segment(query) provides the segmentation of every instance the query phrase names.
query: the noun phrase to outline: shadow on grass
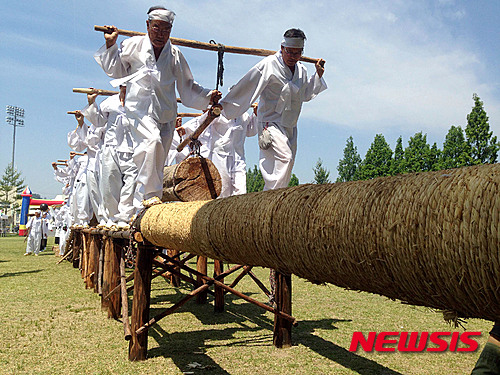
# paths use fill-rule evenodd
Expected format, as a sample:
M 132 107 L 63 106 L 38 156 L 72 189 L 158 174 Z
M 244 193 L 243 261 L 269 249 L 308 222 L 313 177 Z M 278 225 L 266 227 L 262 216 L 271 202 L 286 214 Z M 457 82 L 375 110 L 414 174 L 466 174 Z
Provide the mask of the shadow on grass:
M 348 322 L 351 320 L 323 319 L 322 320 L 300 321 L 298 327 L 292 331 L 292 336 L 294 344 L 302 344 L 322 356 L 326 358 L 358 373 L 364 375 L 380 374 L 385 375 L 400 375 L 402 374 L 384 366 L 372 360 L 365 358 L 347 350 L 344 348 L 322 338 L 314 334 L 314 329 L 338 329 L 335 324 L 341 322 Z
M 15 272 L 0 274 L 0 277 L 4 277 L 19 276 L 26 274 L 29 274 L 41 272 L 44 271 L 41 269 L 37 269 L 39 270 L 23 271 Z
M 209 295 L 206 304 L 196 304 L 193 298 L 178 311 L 190 312 L 202 323 L 207 325 L 230 324 L 235 324 L 240 327 L 196 331 L 168 333 L 158 325 L 151 327 L 149 331 L 150 336 L 155 339 L 159 346 L 148 351 L 148 356 L 153 357 L 164 356 L 172 359 L 178 368 L 183 371 L 190 371 L 189 364 L 198 363 L 202 366 L 197 369 L 219 374 L 228 374 L 228 372 L 219 366 L 205 351 L 206 346 L 272 346 L 273 333 L 258 335 L 257 332 L 264 330 L 273 331 L 273 317 L 264 310 L 250 303 L 232 303 L 239 297 L 229 294 L 225 296 L 225 313 L 214 313 L 213 298 Z M 390 375 L 401 375 L 400 373 L 354 353 L 340 346 L 326 340 L 314 333 L 315 329 L 330 330 L 337 330 L 336 324 L 351 321 L 336 319 L 320 319 L 322 320 L 299 321 L 299 325 L 293 329 L 292 334 L 294 345 L 300 344 L 312 350 L 325 358 L 342 366 L 363 375 L 377 374 Z M 175 294 L 162 295 L 152 299 L 157 303 L 175 303 L 185 295 L 184 291 L 175 289 Z M 241 332 L 254 332 L 249 339 L 234 340 L 234 333 Z M 156 307 L 150 310 L 152 317 L 165 309 Z M 222 343 L 214 343 L 214 339 Z M 210 344 L 205 343 L 210 340 Z
M 157 341 L 159 347 L 148 350 L 148 357 L 161 357 L 171 358 L 179 370 L 184 372 L 192 370 L 202 370 L 201 374 L 207 372 L 215 374 L 230 374 L 216 363 L 210 356 L 205 353 L 206 341 L 216 338 L 222 340 L 230 340 L 235 332 L 239 331 L 239 328 L 232 328 L 220 330 L 207 330 L 184 332 L 168 333 L 159 326 L 157 325 L 149 329 L 149 335 Z M 190 364 L 194 365 L 197 363 L 201 367 L 190 368 Z

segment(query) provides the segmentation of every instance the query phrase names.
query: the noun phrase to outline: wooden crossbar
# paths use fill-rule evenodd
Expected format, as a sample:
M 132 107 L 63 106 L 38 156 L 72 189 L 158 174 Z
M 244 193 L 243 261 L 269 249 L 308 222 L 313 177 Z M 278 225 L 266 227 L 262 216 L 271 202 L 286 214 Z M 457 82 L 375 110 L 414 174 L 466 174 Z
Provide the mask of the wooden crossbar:
M 178 45 L 197 49 L 213 51 L 218 51 L 219 49 L 218 45 L 199 41 L 170 37 L 170 40 L 173 45 Z M 276 53 L 276 51 L 264 49 L 251 48 L 231 46 L 224 45 L 223 47 L 225 53 L 230 53 L 250 55 L 261 56 L 268 56 Z M 146 34 L 141 32 L 119 29 L 118 30 L 119 35 L 128 36 L 141 36 Z M 320 59 L 303 56 L 299 59 L 305 62 L 314 63 L 314 64 Z M 95 25 L 94 30 L 107 33 L 110 31 L 107 27 Z

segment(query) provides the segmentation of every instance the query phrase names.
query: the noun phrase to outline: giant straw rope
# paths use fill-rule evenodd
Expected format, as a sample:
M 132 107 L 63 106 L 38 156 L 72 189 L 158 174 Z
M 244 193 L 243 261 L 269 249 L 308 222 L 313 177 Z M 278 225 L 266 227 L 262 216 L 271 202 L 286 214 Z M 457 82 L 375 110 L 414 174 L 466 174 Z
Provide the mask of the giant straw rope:
M 294 274 L 316 283 L 331 283 L 341 287 L 375 293 L 412 304 L 453 311 L 466 318 L 473 317 L 495 320 L 500 319 L 500 252 L 499 245 L 500 197 L 500 163 L 434 172 L 419 173 L 361 181 L 321 185 L 306 185 L 203 202 L 170 203 L 150 207 L 141 220 L 140 227 L 143 236 L 156 245 L 171 249 L 183 250 L 232 263 L 270 267 L 285 273 Z

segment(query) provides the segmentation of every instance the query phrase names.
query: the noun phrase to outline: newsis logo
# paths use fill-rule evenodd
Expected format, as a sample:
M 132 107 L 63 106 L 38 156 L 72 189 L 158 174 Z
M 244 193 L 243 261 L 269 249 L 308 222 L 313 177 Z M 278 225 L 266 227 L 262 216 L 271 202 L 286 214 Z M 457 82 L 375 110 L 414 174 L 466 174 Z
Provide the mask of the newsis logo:
M 446 351 L 457 352 L 472 352 L 478 349 L 478 342 L 472 337 L 477 336 L 481 336 L 481 332 L 466 332 L 462 333 L 456 332 L 377 332 L 369 332 L 367 337 L 361 332 L 354 332 L 352 338 L 349 351 L 356 352 L 360 347 L 366 352 L 371 352 L 374 350 L 377 352 L 393 352 L 397 351 L 402 352 L 442 352 Z

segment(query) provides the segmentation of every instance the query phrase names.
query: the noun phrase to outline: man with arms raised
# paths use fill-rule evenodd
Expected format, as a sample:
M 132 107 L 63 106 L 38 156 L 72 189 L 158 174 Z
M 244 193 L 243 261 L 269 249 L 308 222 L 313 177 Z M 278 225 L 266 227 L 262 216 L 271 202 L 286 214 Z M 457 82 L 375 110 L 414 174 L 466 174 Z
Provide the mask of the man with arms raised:
M 266 57 L 254 66 L 231 90 L 220 102 L 223 107 L 223 115 L 229 119 L 235 118 L 243 114 L 260 97 L 257 115 L 259 136 L 260 156 L 259 166 L 265 182 L 264 191 L 288 186 L 290 180 L 295 158 L 297 146 L 297 123 L 303 102 L 309 101 L 328 87 L 322 77 L 324 70 L 324 60 L 320 59 L 316 64 L 316 73 L 308 79 L 306 67 L 299 62 L 303 52 L 306 37 L 303 31 L 299 29 L 290 29 L 285 32 L 280 50 L 273 55 Z
M 201 110 L 206 108 L 211 101 L 219 99 L 221 94 L 217 91 L 204 88 L 194 81 L 191 71 L 184 57 L 177 47 L 173 46 L 169 40 L 175 13 L 162 7 L 152 7 L 148 12 L 147 35 L 131 37 L 123 41 L 119 49 L 116 43 L 118 33 L 116 27 L 108 25 L 109 33 L 105 34 L 106 43 L 94 56 L 97 62 L 110 77 L 117 78 L 112 82 L 113 86 L 126 85 L 125 110 L 132 126 L 132 132 L 138 144 L 134 153 L 134 159 L 138 168 L 137 192 L 139 201 L 157 196 L 161 198 L 162 190 L 163 167 L 171 144 L 177 113 L 176 86 L 183 105 Z

